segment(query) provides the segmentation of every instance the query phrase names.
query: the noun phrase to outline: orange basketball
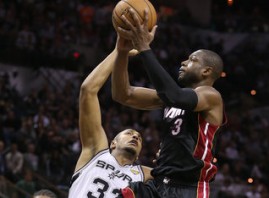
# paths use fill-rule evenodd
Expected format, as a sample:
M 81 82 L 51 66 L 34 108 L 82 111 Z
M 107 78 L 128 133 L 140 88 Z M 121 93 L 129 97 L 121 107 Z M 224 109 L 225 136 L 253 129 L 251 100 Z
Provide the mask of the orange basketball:
M 122 15 L 126 15 L 124 16 L 132 23 L 134 22 L 129 11 L 130 7 L 131 8 L 135 11 L 138 16 L 141 23 L 144 19 L 144 11 L 147 7 L 148 11 L 148 29 L 150 30 L 156 25 L 157 21 L 157 16 L 155 8 L 149 0 L 120 0 L 116 5 L 113 11 L 112 16 L 112 22 L 115 29 L 117 30 L 117 27 L 121 27 L 125 29 L 128 29 L 126 25 L 122 19 L 121 18 Z

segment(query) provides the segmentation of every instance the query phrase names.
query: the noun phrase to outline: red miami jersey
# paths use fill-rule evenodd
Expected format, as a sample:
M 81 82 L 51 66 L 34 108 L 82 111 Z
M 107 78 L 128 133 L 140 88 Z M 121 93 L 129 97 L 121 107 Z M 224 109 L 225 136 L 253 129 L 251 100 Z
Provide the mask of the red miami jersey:
M 152 172 L 153 177 L 164 176 L 188 185 L 198 186 L 201 182 L 209 182 L 215 175 L 217 171 L 217 167 L 212 162 L 215 152 L 215 144 L 217 132 L 220 126 L 213 125 L 205 121 L 199 112 L 187 111 L 179 108 L 171 107 L 166 107 L 164 110 L 163 121 L 164 119 L 164 127 L 161 134 L 162 138 L 160 155 L 157 161 L 157 165 Z M 224 122 L 226 122 L 226 118 L 224 115 Z

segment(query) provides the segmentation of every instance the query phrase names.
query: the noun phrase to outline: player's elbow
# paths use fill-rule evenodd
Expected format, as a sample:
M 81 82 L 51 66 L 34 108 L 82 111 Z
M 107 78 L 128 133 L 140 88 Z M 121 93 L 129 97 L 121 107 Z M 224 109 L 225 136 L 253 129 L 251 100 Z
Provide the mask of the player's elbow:
M 112 89 L 112 99 L 117 102 L 121 104 L 125 105 L 129 104 L 127 102 L 130 96 L 130 94 L 128 94 L 128 91 L 121 92 L 113 91 Z
M 98 93 L 99 89 L 96 88 L 89 83 L 87 83 L 83 82 L 80 88 L 80 94 L 89 94 L 96 95 Z

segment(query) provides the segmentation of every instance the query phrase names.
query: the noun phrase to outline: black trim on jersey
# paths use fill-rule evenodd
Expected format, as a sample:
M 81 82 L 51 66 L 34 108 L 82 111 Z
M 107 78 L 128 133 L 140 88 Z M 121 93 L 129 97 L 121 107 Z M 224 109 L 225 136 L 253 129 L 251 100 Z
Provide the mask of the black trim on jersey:
M 76 175 L 76 173 L 80 172 L 80 171 L 90 164 L 91 162 L 92 161 L 96 158 L 105 153 L 106 153 L 107 150 L 110 154 L 108 147 L 107 149 L 102 150 L 100 151 L 96 154 L 86 163 L 85 162 L 85 166 L 84 164 L 81 168 L 74 172 L 73 176 L 72 177 Z
M 69 187 L 71 187 L 73 183 L 74 183 L 77 178 L 78 180 L 79 175 L 80 177 L 81 172 L 80 172 L 76 173 L 76 174 L 72 176 Z
M 91 163 L 94 159 L 99 157 L 99 156 L 104 154 L 108 151 L 110 154 L 109 149 L 105 149 L 100 151 L 96 154 L 86 163 L 81 168 L 74 172 L 73 176 L 71 177 L 70 186 L 70 188 L 75 181 L 80 176 L 82 169 L 83 169 L 90 164 L 91 164 Z
M 187 110 L 194 110 L 196 107 L 198 103 L 198 97 L 194 90 L 190 88 L 181 88 L 166 71 L 161 65 L 156 58 L 152 50 L 145 50 L 147 51 L 142 51 L 139 55 L 142 59 L 146 71 L 159 96 L 167 106 L 179 107 L 179 108 Z

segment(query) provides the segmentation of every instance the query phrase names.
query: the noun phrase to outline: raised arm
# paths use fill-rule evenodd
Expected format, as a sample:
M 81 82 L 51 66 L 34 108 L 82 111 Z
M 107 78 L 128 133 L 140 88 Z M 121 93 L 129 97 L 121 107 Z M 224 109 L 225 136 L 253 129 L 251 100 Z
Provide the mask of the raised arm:
M 126 38 L 130 39 L 135 49 L 139 51 L 146 71 L 152 83 L 157 91 L 158 95 L 163 101 L 167 105 L 177 107 L 188 110 L 198 111 L 201 112 L 205 112 L 205 118 L 210 122 L 214 124 L 220 124 L 222 120 L 222 113 L 223 108 L 222 101 L 220 94 L 211 86 L 214 81 L 211 74 L 210 81 L 208 76 L 211 71 L 212 73 L 212 67 L 205 65 L 205 69 L 203 75 L 207 75 L 207 82 L 205 79 L 203 83 L 199 82 L 201 84 L 196 84 L 196 86 L 189 86 L 189 88 L 180 88 L 177 84 L 172 78 L 164 69 L 160 64 L 153 53 L 150 47 L 150 44 L 155 33 L 155 28 L 150 33 L 147 27 L 148 17 L 148 11 L 145 11 L 145 19 L 142 24 L 138 18 L 135 12 L 130 8 L 130 12 L 134 22 L 134 24 L 130 23 L 127 18 L 123 15 L 121 16 L 124 21 L 128 26 L 128 30 L 123 29 L 119 27 L 118 32 Z M 190 59 L 183 63 L 185 67 L 186 66 L 198 64 L 196 60 Z M 198 52 L 197 50 L 196 54 L 200 53 L 200 57 L 202 56 L 201 53 L 205 54 L 210 52 Z M 219 59 L 217 65 L 218 63 L 220 68 L 221 66 Z M 213 119 L 216 117 L 221 119 Z M 215 59 L 217 57 L 214 55 Z M 193 88 L 198 87 L 195 89 Z
M 116 59 L 115 66 L 112 73 L 112 96 L 114 100 L 124 105 L 139 109 L 146 110 L 161 108 L 163 103 L 158 96 L 156 90 L 142 87 L 135 87 L 130 85 L 128 71 L 128 53 L 131 48 L 130 46 L 130 41 L 125 40 L 119 37 L 117 41 L 117 47 L 116 45 L 117 54 Z
M 129 27 L 130 30 L 125 30 L 119 27 L 120 34 L 131 40 L 134 46 L 140 53 L 139 55 L 141 58 L 145 67 L 144 67 L 152 83 L 157 91 L 158 95 L 163 101 L 167 105 L 178 107 L 185 109 L 189 109 L 193 110 L 197 104 L 197 96 L 193 90 L 189 88 L 185 89 L 180 88 L 177 84 L 172 78 L 165 70 L 160 64 L 153 53 L 150 47 L 150 44 L 155 34 L 156 28 L 155 26 L 150 33 L 147 27 L 148 17 L 148 11 L 145 11 L 145 21 L 141 24 L 138 17 L 132 9 L 129 10 L 135 23 L 134 25 L 130 23 L 126 17 L 122 15 L 122 18 Z
M 98 65 L 87 77 L 82 84 L 80 89 L 79 104 L 79 122 L 80 136 L 82 147 L 82 151 L 78 160 L 75 170 L 79 169 L 83 166 L 91 159 L 93 155 L 104 149 L 108 148 L 108 142 L 107 137 L 101 123 L 101 114 L 99 102 L 98 97 L 98 93 L 101 88 L 104 84 L 111 73 L 113 68 L 116 54 L 116 49 L 111 54 Z

